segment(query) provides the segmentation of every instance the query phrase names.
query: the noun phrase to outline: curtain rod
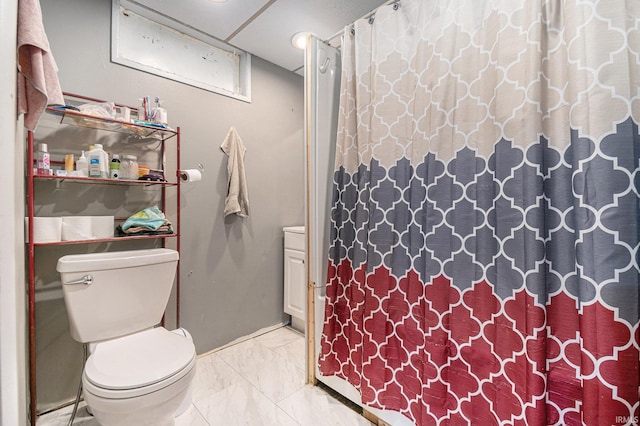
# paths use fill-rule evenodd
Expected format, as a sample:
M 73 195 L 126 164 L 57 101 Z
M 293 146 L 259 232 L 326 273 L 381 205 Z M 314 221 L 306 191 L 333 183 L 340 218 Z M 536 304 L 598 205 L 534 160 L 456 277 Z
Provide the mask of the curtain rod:
M 361 18 L 355 20 L 365 19 L 370 17 L 374 15 L 378 10 L 379 9 L 390 4 L 394 3 L 398 3 L 401 1 L 397 0 L 387 0 L 387 1 L 361 17 Z M 343 33 L 344 29 L 342 29 L 330 37 L 324 40 L 324 42 L 328 44 L 330 41 L 339 36 Z M 350 24 L 349 25 L 353 25 L 353 22 Z

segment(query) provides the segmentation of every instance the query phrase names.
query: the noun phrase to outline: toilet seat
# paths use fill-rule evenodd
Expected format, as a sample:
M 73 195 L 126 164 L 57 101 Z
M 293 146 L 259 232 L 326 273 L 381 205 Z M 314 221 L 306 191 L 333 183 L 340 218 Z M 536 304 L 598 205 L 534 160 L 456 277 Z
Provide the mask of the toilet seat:
M 86 363 L 83 378 L 85 390 L 95 395 L 112 399 L 130 398 L 147 394 L 163 388 L 179 380 L 192 370 L 196 362 L 195 348 L 191 340 L 159 327 L 98 344 Z

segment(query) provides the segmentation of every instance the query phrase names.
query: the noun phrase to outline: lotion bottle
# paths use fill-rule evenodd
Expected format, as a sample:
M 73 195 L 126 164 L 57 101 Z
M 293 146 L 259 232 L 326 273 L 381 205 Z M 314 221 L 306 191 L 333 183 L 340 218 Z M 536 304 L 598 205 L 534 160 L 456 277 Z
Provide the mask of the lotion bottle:
M 81 155 L 76 162 L 76 171 L 78 172 L 79 176 L 87 177 L 88 175 L 88 161 L 85 155 L 85 151 L 83 150 Z

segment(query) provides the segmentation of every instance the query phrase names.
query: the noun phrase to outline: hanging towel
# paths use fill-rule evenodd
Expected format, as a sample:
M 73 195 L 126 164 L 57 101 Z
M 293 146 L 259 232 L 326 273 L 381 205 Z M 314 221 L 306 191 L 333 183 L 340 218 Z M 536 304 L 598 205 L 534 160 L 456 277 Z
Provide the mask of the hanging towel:
M 34 131 L 43 112 L 47 105 L 56 104 L 64 105 L 64 101 L 57 75 L 58 68 L 51 53 L 49 44 L 42 21 L 42 15 L 39 0 L 19 0 L 18 5 L 17 39 L 18 71 L 17 91 L 18 103 L 18 114 L 25 113 L 24 124 L 27 129 Z
M 227 171 L 228 169 L 228 192 L 225 200 L 224 213 L 225 217 L 231 214 L 236 214 L 242 217 L 248 217 L 249 213 L 249 206 L 248 193 L 244 165 L 244 156 L 246 149 L 240 137 L 234 127 L 231 127 L 224 141 L 221 146 L 221 150 L 228 156 Z

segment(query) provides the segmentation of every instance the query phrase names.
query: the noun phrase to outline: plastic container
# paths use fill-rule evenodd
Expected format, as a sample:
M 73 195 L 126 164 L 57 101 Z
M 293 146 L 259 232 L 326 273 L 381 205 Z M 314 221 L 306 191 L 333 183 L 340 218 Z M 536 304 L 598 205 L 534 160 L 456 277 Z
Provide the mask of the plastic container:
M 150 172 L 150 167 L 145 165 L 139 165 L 138 168 L 138 173 L 136 177 L 136 179 L 145 175 L 148 175 Z
M 109 178 L 109 167 L 108 156 L 104 150 L 102 144 L 95 144 L 93 150 L 90 151 L 88 155 L 89 169 L 89 177 L 100 178 Z
M 88 175 L 88 161 L 85 155 L 85 151 L 82 151 L 82 153 L 78 160 L 76 162 L 76 170 L 80 176 L 87 177 Z
M 141 97 L 139 100 L 140 104 L 137 111 L 137 116 L 139 121 L 145 121 L 147 120 L 147 116 L 145 104 L 144 100 Z
M 113 179 L 118 179 L 120 178 L 121 168 L 121 162 L 118 154 L 114 154 L 112 159 L 110 163 L 110 177 Z
M 67 174 L 71 174 L 73 172 L 74 168 L 74 155 L 72 154 L 66 154 L 64 158 L 65 162 L 65 170 Z
M 133 155 L 123 155 L 121 160 L 120 179 L 138 180 L 138 168 L 137 157 Z
M 153 118 L 153 123 L 159 124 L 162 125 L 166 125 L 168 124 L 167 115 L 167 110 L 161 107 L 157 107 L 154 109 Z
M 48 152 L 48 145 L 45 143 L 40 143 L 38 146 L 38 150 L 36 154 L 36 173 L 39 175 L 51 175 L 50 160 L 50 155 Z

